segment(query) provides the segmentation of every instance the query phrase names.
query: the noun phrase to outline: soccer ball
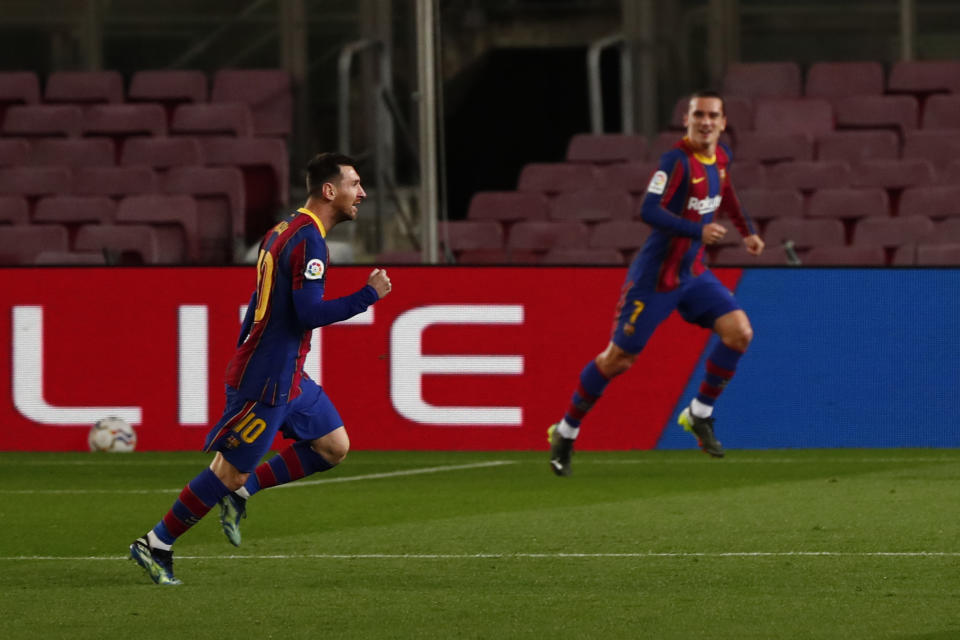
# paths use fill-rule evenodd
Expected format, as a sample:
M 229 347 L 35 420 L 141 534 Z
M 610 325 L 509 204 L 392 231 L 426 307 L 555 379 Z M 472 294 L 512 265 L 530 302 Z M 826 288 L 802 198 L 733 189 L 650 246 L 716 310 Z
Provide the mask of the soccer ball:
M 119 417 L 107 417 L 96 422 L 91 428 L 88 435 L 88 443 L 91 451 L 123 452 L 132 452 L 135 448 L 137 440 L 136 433 L 129 423 Z

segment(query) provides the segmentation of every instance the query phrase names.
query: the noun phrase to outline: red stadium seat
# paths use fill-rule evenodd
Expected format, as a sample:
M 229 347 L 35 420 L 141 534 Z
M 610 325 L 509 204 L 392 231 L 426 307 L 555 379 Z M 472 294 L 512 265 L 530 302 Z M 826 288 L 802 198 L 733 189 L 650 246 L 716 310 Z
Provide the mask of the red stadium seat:
M 768 184 L 775 188 L 788 188 L 806 190 L 849 186 L 852 176 L 850 166 L 844 162 L 827 161 L 823 162 L 811 161 L 813 162 L 801 161 L 797 162 L 783 162 L 768 169 Z
M 762 99 L 755 102 L 754 123 L 756 131 L 783 134 L 797 133 L 817 136 L 834 131 L 834 119 L 833 108 L 829 101 L 816 98 L 800 98 L 790 99 L 780 98 L 778 99 Z
M 771 220 L 764 233 L 766 245 L 772 250 L 788 241 L 792 241 L 797 249 L 808 249 L 815 246 L 839 246 L 845 244 L 845 232 L 843 223 L 839 220 L 833 219 L 813 219 L 784 217 Z
M 0 196 L 0 224 L 24 225 L 29 223 L 29 215 L 30 207 L 27 199 L 20 196 Z
M 34 257 L 33 264 L 40 265 L 76 266 L 83 265 L 107 265 L 106 257 L 100 252 L 49 251 L 42 251 Z
M 142 70 L 136 72 L 132 75 L 128 94 L 129 101 L 153 102 L 171 105 L 183 102 L 196 103 L 206 102 L 208 95 L 207 79 L 205 74 L 198 70 Z
M 559 265 L 625 265 L 624 256 L 617 250 L 610 248 L 606 249 L 600 248 L 556 248 L 548 250 L 540 260 L 540 264 Z
M 22 139 L 0 139 L 0 166 L 14 166 L 28 163 L 31 151 L 31 146 L 29 141 Z
M 790 62 L 776 62 L 772 63 L 733 63 L 726 71 L 723 81 L 723 96 L 739 96 L 753 99 L 771 97 L 799 97 L 801 93 L 801 72 L 798 64 Z
M 900 154 L 900 140 L 895 132 L 888 130 L 862 130 L 860 131 L 839 131 L 820 135 L 816 141 L 817 159 L 823 161 L 844 161 L 854 165 L 864 160 L 887 159 L 898 159 Z
M 2 133 L 6 136 L 66 136 L 75 137 L 80 135 L 82 131 L 82 110 L 74 105 L 23 105 L 9 107 L 6 111 L 3 123 Z
M 171 137 L 135 137 L 126 140 L 123 144 L 120 163 L 126 166 L 145 166 L 157 169 L 166 169 L 172 167 L 203 164 L 203 150 L 200 143 L 195 138 Z
M 937 168 L 943 168 L 951 161 L 960 156 L 960 130 L 915 130 L 907 133 L 904 141 L 903 158 L 918 158 L 928 160 Z
M 450 250 L 455 251 L 482 249 L 499 249 L 503 247 L 504 241 L 503 227 L 500 223 L 490 220 L 478 221 L 466 220 L 441 222 L 438 231 L 438 236 L 442 242 L 448 242 Z
M 47 223 L 51 222 L 72 225 L 84 223 L 95 223 L 108 224 L 114 221 L 117 205 L 113 200 L 105 196 L 88 196 L 60 195 L 44 197 L 38 200 L 33 215 L 34 222 Z
M 162 106 L 155 104 L 107 104 L 103 105 L 91 105 L 84 110 L 82 128 L 85 135 L 131 136 L 136 135 L 165 136 L 167 132 L 167 118 Z
M 810 135 L 801 133 L 785 133 L 750 131 L 738 135 L 735 157 L 737 161 L 750 161 L 762 163 L 768 163 L 786 161 L 809 161 L 814 159 L 814 146 L 813 139 Z
M 44 250 L 59 251 L 68 251 L 69 234 L 65 226 L 53 224 L 48 225 L 18 225 L 14 226 L 0 225 L 0 265 L 21 265 L 32 264 L 37 254 Z
M 887 192 L 881 188 L 853 188 L 844 187 L 822 189 L 815 191 L 810 198 L 807 209 L 806 216 L 812 218 L 824 218 L 855 219 L 873 216 L 890 216 L 890 204 Z
M 960 217 L 960 185 L 931 186 L 913 187 L 904 190 L 900 198 L 898 208 L 898 215 L 903 216 L 920 215 L 935 219 L 950 217 Z
M 893 266 L 911 266 L 916 265 L 917 244 L 911 243 L 910 244 L 902 245 L 894 249 L 893 253 L 893 257 L 890 263 Z
M 907 93 L 924 94 L 942 92 L 955 92 L 960 91 L 960 61 L 952 60 L 899 61 L 894 63 L 889 74 L 887 92 L 892 93 Z
M 522 264 L 538 264 L 539 256 L 536 252 L 530 251 L 510 250 L 502 248 L 500 249 L 486 249 L 466 250 L 458 252 L 457 259 L 458 264 L 469 265 L 499 265 Z
M 121 200 L 116 212 L 116 220 L 118 224 L 151 225 L 156 231 L 160 246 L 166 257 L 163 262 L 198 262 L 200 255 L 199 222 L 196 203 L 192 197 L 183 195 L 135 195 L 126 197 Z M 173 259 L 169 259 L 171 253 L 175 253 Z
M 116 71 L 102 70 L 104 71 L 56 71 L 50 74 L 47 80 L 44 96 L 45 102 L 90 103 L 118 103 L 123 102 L 124 93 L 122 75 Z
M 78 252 L 100 252 L 106 255 L 108 264 L 171 264 L 177 262 L 177 247 L 170 247 L 161 242 L 155 229 L 149 225 L 111 225 L 95 224 L 83 226 L 78 230 L 73 249 Z
M 292 111 L 293 99 L 290 74 L 286 70 L 276 69 L 224 69 L 214 73 L 211 95 L 211 103 L 238 102 L 246 104 L 252 113 L 253 121 L 253 134 L 260 136 L 288 136 L 292 131 Z
M 882 266 L 886 264 L 886 254 L 883 247 L 875 246 L 814 246 L 803 255 L 803 264 L 810 266 Z
M 932 95 L 924 103 L 921 121 L 921 128 L 926 129 L 960 129 L 960 95 L 953 94 L 949 95 Z
M 761 162 L 743 161 L 735 154 L 735 162 L 729 171 L 736 189 L 762 187 L 766 186 L 766 168 Z
M 208 264 L 226 262 L 240 258 L 245 230 L 245 197 L 242 172 L 234 167 L 185 167 L 171 168 L 162 179 L 164 192 L 171 194 L 190 195 L 196 200 L 201 262 Z
M 549 206 L 549 200 L 544 194 L 504 191 L 482 191 L 474 194 L 471 199 L 466 217 L 470 220 L 486 220 L 505 221 L 528 220 L 545 220 L 548 214 Z
M 948 218 L 935 223 L 933 233 L 929 236 L 922 241 L 927 244 L 952 243 L 960 243 L 960 218 Z
M 117 197 L 131 195 L 157 193 L 159 189 L 159 180 L 157 174 L 152 168 L 144 166 L 114 166 L 112 167 L 83 167 L 75 169 L 74 176 L 75 192 L 79 195 L 101 195 Z
M 7 194 L 31 197 L 60 194 L 68 194 L 73 192 L 73 177 L 69 168 L 61 166 L 45 166 L 41 167 L 31 166 L 12 167 L 0 168 L 0 194 Z
M 754 129 L 754 114 L 752 101 L 748 98 L 737 96 L 724 96 L 724 112 L 727 122 L 727 128 L 735 132 L 737 136 L 744 131 L 748 131 Z M 683 96 L 675 104 L 670 123 L 671 128 L 680 131 L 685 130 L 684 119 L 689 110 L 690 96 Z
M 518 181 L 518 190 L 524 192 L 556 193 L 591 188 L 599 185 L 599 171 L 592 165 L 573 163 L 529 163 L 522 168 Z
M 928 217 L 916 216 L 880 217 L 869 217 L 859 221 L 854 228 L 853 239 L 853 246 L 868 246 L 895 247 L 910 243 L 920 242 L 930 235 L 934 230 L 934 224 Z
M 36 165 L 56 165 L 73 167 L 96 166 L 110 166 L 115 164 L 116 156 L 114 142 L 108 138 L 42 138 L 34 141 L 31 148 L 30 163 Z
M 636 194 L 641 194 L 645 192 L 652 176 L 658 166 L 658 161 L 650 161 L 646 162 L 631 162 L 611 164 L 599 168 L 598 177 L 599 188 L 605 188 L 623 190 Z
M 761 221 L 784 217 L 799 217 L 803 216 L 804 198 L 800 191 L 795 189 L 752 188 L 748 189 L 739 189 L 737 193 L 742 207 L 753 220 Z
M 0 104 L 10 105 L 15 104 L 36 104 L 40 102 L 40 85 L 37 75 L 30 71 L 2 71 L 0 75 Z
M 917 128 L 919 121 L 919 103 L 914 96 L 898 96 L 885 95 L 881 96 L 853 96 L 837 100 L 834 104 L 836 128 L 896 128 L 903 133 Z
M 888 189 L 901 189 L 907 187 L 933 184 L 935 180 L 935 171 L 933 165 L 926 160 L 918 159 L 907 159 L 903 160 L 883 160 L 863 161 L 858 164 L 852 174 L 851 181 L 851 186 L 858 187 L 882 187 Z
M 603 221 L 617 219 L 629 219 L 632 213 L 633 205 L 633 200 L 630 194 L 625 191 L 619 191 L 607 189 L 591 189 L 561 193 L 550 203 L 549 218 L 555 220 L 579 220 L 587 222 Z
M 950 243 L 948 244 L 920 244 L 916 246 L 915 264 L 927 266 L 960 266 L 960 243 Z
M 582 247 L 588 236 L 588 227 L 583 222 L 560 222 L 522 221 L 516 223 L 511 227 L 506 246 L 509 250 L 515 249 L 536 251 L 560 248 Z
M 849 96 L 878 95 L 884 93 L 884 72 L 882 64 L 878 62 L 821 62 L 812 64 L 808 72 L 805 88 L 805 96 L 832 100 Z
M 617 162 L 640 161 L 646 160 L 648 154 L 646 137 L 641 135 L 611 134 L 577 134 L 571 138 L 566 153 L 566 160 L 570 162 L 610 163 Z
M 641 247 L 652 232 L 650 226 L 640 221 L 632 221 L 616 220 L 597 224 L 591 229 L 588 244 L 589 248 L 610 248 L 625 251 L 635 250 Z
M 212 136 L 229 135 L 241 137 L 247 137 L 252 135 L 254 130 L 253 119 L 249 107 L 245 104 L 237 102 L 230 103 L 218 103 L 184 104 L 176 107 L 173 113 L 170 129 L 171 134 L 198 136 Z

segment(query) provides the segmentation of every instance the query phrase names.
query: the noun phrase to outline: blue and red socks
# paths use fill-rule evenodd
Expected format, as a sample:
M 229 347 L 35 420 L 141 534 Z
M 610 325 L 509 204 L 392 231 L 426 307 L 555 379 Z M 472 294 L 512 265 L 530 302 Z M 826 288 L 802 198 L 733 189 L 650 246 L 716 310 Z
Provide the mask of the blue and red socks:
M 313 473 L 325 471 L 334 466 L 321 455 L 311 448 L 311 441 L 304 440 L 296 442 L 257 467 L 237 494 L 246 498 L 261 490 L 295 481 Z
M 595 360 L 591 360 L 584 368 L 580 374 L 578 386 L 572 395 L 570 404 L 564 417 L 557 428 L 560 435 L 566 438 L 575 439 L 579 432 L 580 423 L 591 409 L 602 394 L 609 381 L 599 369 Z
M 710 353 L 706 363 L 706 372 L 697 395 L 691 403 L 691 411 L 694 416 L 705 418 L 711 416 L 715 402 L 735 373 L 738 362 L 744 352 L 735 350 L 725 345 L 722 341 L 718 341 L 716 345 Z
M 221 498 L 231 492 L 208 467 L 185 486 L 170 510 L 152 530 L 148 535 L 151 546 L 161 548 L 169 549 L 176 539 L 204 517 L 210 509 L 218 503 Z

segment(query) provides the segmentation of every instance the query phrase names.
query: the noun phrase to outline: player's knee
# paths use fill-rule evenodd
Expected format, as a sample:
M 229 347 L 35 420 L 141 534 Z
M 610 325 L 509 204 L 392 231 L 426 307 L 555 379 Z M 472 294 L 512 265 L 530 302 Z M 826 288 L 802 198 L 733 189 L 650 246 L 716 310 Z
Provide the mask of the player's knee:
M 312 449 L 334 466 L 340 463 L 346 458 L 350 446 L 349 439 L 345 432 L 332 437 L 325 437 L 313 442 Z
M 739 325 L 732 331 L 723 337 L 724 344 L 730 348 L 741 352 L 746 351 L 753 338 L 753 330 L 749 323 L 747 322 Z
M 619 349 L 608 348 L 596 358 L 596 363 L 602 374 L 608 378 L 611 378 L 626 372 L 633 364 L 636 358 L 636 354 L 631 354 Z

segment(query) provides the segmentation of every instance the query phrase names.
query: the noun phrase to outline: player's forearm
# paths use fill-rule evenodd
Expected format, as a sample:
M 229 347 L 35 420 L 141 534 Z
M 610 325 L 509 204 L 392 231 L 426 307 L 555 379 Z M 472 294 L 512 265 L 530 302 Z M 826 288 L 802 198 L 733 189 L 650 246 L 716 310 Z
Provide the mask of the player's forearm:
M 303 326 L 312 328 L 325 326 L 348 319 L 364 311 L 379 299 L 375 289 L 371 285 L 367 285 L 351 295 L 329 300 L 325 300 L 312 296 L 306 291 L 296 292 L 303 295 L 294 295 L 294 301 L 298 318 Z
M 664 229 L 676 235 L 686 236 L 700 239 L 702 232 L 702 227 L 700 223 L 682 218 L 666 210 L 655 201 L 651 203 L 645 202 L 641 211 L 643 221 L 656 228 Z

